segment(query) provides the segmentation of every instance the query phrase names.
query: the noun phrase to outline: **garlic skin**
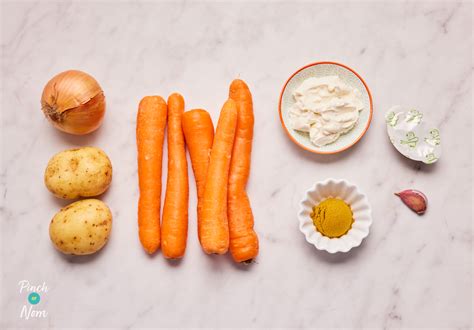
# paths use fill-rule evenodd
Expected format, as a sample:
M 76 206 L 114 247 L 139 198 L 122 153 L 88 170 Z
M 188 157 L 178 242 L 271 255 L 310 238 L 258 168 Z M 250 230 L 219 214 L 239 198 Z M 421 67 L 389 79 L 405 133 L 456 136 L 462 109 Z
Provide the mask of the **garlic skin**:
M 409 207 L 412 210 L 418 214 L 421 215 L 425 213 L 427 206 L 427 197 L 421 192 L 417 190 L 409 189 L 394 194 L 397 195 L 401 199 L 403 203 Z
M 64 132 L 76 135 L 82 135 L 87 134 L 99 128 L 103 120 L 105 112 L 105 96 L 98 82 L 91 76 L 84 72 L 76 70 L 70 70 L 61 73 L 52 78 L 46 85 L 43 91 L 41 102 L 42 110 L 46 117 L 55 127 Z

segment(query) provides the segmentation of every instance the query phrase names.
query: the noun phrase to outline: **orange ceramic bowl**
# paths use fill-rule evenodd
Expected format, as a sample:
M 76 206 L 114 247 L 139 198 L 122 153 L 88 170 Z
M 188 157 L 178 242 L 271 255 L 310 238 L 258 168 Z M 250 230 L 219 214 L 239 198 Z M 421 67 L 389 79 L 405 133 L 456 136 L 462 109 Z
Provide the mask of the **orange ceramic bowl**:
M 367 85 L 360 75 L 350 68 L 342 64 L 334 62 L 317 62 L 304 66 L 291 75 L 284 85 L 280 95 L 279 104 L 279 114 L 282 126 L 290 139 L 296 144 L 302 148 L 311 152 L 319 154 L 333 154 L 341 152 L 348 149 L 357 143 L 364 135 L 370 126 L 373 112 L 373 103 L 371 94 Z M 288 111 L 295 102 L 292 95 L 295 89 L 307 78 L 314 77 L 330 76 L 331 75 L 337 75 L 348 85 L 361 91 L 365 108 L 360 113 L 359 120 L 355 127 L 346 134 L 343 135 L 333 143 L 320 147 L 315 145 L 310 141 L 308 133 L 300 132 L 292 129 L 289 125 Z

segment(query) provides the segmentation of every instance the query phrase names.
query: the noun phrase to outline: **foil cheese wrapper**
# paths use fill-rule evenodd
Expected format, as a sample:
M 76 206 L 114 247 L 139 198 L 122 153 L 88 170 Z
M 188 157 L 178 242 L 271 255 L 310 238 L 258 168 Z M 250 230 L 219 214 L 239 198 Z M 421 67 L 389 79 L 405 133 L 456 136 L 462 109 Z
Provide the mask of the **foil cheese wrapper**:
M 428 164 L 432 164 L 440 158 L 441 152 L 441 141 L 439 129 L 426 122 L 423 113 L 413 108 L 405 108 L 401 106 L 394 106 L 387 112 L 385 117 L 387 126 L 388 135 L 392 144 L 401 154 L 410 159 Z

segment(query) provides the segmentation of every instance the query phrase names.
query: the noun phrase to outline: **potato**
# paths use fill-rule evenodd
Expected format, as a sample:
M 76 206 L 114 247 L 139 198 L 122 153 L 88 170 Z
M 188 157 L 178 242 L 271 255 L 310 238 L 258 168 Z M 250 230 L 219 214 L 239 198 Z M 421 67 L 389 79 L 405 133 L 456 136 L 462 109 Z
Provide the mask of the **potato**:
M 62 253 L 76 255 L 85 255 L 94 253 L 100 250 L 106 243 L 110 234 L 112 225 L 112 215 L 110 210 L 106 204 L 99 200 L 95 199 L 88 199 L 75 202 L 61 209 L 53 218 L 50 223 L 49 230 L 50 237 L 55 247 Z
M 80 197 L 90 197 L 99 195 L 108 189 L 112 179 L 112 166 L 108 157 L 101 149 L 93 147 L 82 147 L 84 148 L 73 149 L 62 151 L 51 158 L 45 171 L 44 181 L 46 186 L 55 196 L 65 199 L 74 199 Z

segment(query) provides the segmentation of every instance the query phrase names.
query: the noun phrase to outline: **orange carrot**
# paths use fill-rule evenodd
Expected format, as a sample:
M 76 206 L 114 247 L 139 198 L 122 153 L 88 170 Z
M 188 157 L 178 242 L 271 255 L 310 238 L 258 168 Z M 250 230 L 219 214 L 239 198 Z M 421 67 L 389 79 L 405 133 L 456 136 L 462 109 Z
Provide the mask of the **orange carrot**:
M 229 244 L 229 232 L 227 216 L 227 193 L 229 169 L 237 121 L 237 108 L 235 102 L 229 98 L 223 106 L 218 123 L 211 152 L 202 205 L 202 214 L 201 225 L 198 229 L 202 248 L 207 253 L 223 254 L 227 252 Z
M 167 110 L 166 102 L 159 96 L 146 96 L 140 102 L 137 116 L 136 137 L 138 153 L 138 168 L 139 186 L 140 194 L 138 206 L 138 215 L 139 237 L 142 245 L 146 251 L 150 254 L 154 253 L 160 246 L 160 219 L 161 185 L 162 157 L 164 134 L 166 124 Z
M 236 79 L 232 82 L 229 92 L 229 97 L 235 101 L 238 109 L 238 117 L 232 156 L 229 175 L 228 202 L 228 214 L 230 241 L 230 251 L 235 262 L 250 262 L 257 256 L 259 249 L 259 244 L 257 235 L 253 228 L 254 224 L 254 219 L 249 199 L 245 190 L 249 175 L 253 134 L 254 117 L 253 112 L 252 96 L 248 87 L 244 81 Z
M 198 228 L 201 228 L 202 210 L 202 206 L 205 184 L 208 168 L 210 154 L 214 138 L 214 127 L 210 115 L 206 110 L 199 109 L 184 112 L 182 120 L 183 129 L 192 164 L 196 185 L 198 202 L 197 203 L 197 210 Z M 200 231 L 198 230 L 199 241 L 200 239 Z
M 188 184 L 187 162 L 186 158 L 184 137 L 182 127 L 182 118 L 184 110 L 184 99 L 180 94 L 174 93 L 168 99 L 168 172 L 166 192 L 162 217 L 163 219 L 161 231 L 162 248 L 163 254 L 166 258 L 180 258 L 184 256 L 186 247 L 188 224 L 188 201 L 189 197 Z

